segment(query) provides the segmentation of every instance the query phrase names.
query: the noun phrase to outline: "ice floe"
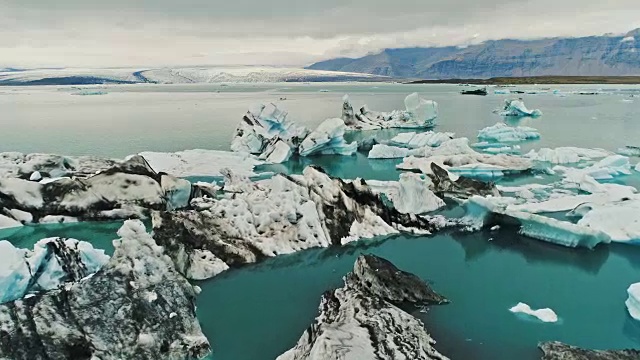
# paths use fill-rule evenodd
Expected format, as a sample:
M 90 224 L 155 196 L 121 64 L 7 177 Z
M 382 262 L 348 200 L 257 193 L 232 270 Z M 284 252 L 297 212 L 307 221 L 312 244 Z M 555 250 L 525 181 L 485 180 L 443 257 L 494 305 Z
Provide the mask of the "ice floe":
M 372 188 L 374 192 L 384 193 L 398 211 L 407 214 L 422 214 L 434 211 L 445 206 L 445 202 L 434 194 L 430 189 L 433 185 L 431 178 L 424 178 L 417 174 L 411 173 L 402 173 L 399 181 L 369 181 L 367 182 Z
M 405 110 L 395 110 L 391 112 L 377 112 L 371 110 L 365 105 L 356 112 L 353 107 L 347 94 L 343 98 L 343 103 L 342 118 L 349 128 L 355 130 L 372 130 L 390 128 L 424 128 L 433 127 L 438 114 L 438 104 L 434 101 L 422 99 L 417 93 L 412 93 L 405 98 Z
M 595 149 L 572 147 L 560 147 L 552 149 L 548 148 L 543 148 L 537 151 L 533 150 L 523 156 L 535 161 L 547 162 L 555 164 L 573 164 L 588 160 L 593 160 L 606 157 L 612 155 L 611 152 L 601 149 Z
M 620 148 L 616 151 L 617 153 L 622 155 L 629 156 L 639 157 L 640 155 L 640 147 L 634 146 L 627 146 Z
M 520 302 L 515 306 L 509 309 L 512 313 L 520 313 L 528 315 L 536 318 L 543 322 L 548 323 L 554 323 L 558 321 L 558 317 L 556 313 L 552 309 L 548 308 L 538 309 L 539 310 L 534 310 L 528 305 L 524 303 Z
M 640 320 L 640 283 L 631 284 L 627 290 L 628 298 L 625 302 L 625 304 L 630 315 L 630 316 L 636 320 Z
M 533 117 L 538 117 L 542 115 L 542 113 L 539 109 L 531 110 L 527 109 L 522 99 L 506 99 L 504 107 L 499 113 L 503 116 L 522 117 L 528 116 Z
M 529 127 L 512 127 L 502 123 L 498 123 L 493 126 L 485 128 L 479 131 L 478 138 L 481 140 L 502 143 L 539 139 L 540 135 L 536 129 Z
M 414 132 L 409 132 L 398 134 L 389 141 L 388 145 L 393 146 L 397 146 L 412 149 L 420 148 L 428 146 L 431 147 L 439 147 L 444 143 L 453 139 L 454 137 L 454 133 L 446 132 L 442 133 L 430 131 L 418 133 Z

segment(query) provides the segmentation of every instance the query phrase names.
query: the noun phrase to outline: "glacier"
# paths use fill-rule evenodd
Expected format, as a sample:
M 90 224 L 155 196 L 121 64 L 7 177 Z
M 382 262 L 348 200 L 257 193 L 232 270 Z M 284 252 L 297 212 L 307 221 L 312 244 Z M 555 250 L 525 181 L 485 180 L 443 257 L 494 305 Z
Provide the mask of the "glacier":
M 395 110 L 391 112 L 378 112 L 370 110 L 365 104 L 358 112 L 354 111 L 348 95 L 343 96 L 342 119 L 351 130 L 374 130 L 390 128 L 428 128 L 434 126 L 438 113 L 438 104 L 434 101 L 422 99 L 417 93 L 412 93 L 405 98 L 405 110 Z
M 528 305 L 524 303 L 520 302 L 515 306 L 509 309 L 510 312 L 515 313 L 520 313 L 528 315 L 536 318 L 543 322 L 548 323 L 554 323 L 558 321 L 558 317 L 556 313 L 552 309 L 548 308 L 534 310 Z
M 22 298 L 28 293 L 51 290 L 67 282 L 78 281 L 96 272 L 106 264 L 109 258 L 102 250 L 94 249 L 90 243 L 73 239 L 55 238 L 47 238 L 37 242 L 32 250 L 17 249 L 7 241 L 0 241 L 0 300 L 0 304 Z
M 486 141 L 501 143 L 516 142 L 539 139 L 540 135 L 536 129 L 529 127 L 512 127 L 502 123 L 497 123 L 493 126 L 485 128 L 479 131 L 478 135 L 478 139 Z
M 538 117 L 542 115 L 542 113 L 539 109 L 531 110 L 527 109 L 522 99 L 506 99 L 505 104 L 502 110 L 498 111 L 500 115 L 504 116 L 517 117 Z

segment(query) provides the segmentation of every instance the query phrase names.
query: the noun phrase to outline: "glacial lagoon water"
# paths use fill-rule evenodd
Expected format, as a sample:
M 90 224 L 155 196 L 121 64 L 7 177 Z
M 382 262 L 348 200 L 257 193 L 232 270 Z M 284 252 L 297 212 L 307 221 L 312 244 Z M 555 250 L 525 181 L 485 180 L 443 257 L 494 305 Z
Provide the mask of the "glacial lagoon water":
M 385 257 L 402 269 L 418 275 L 451 300 L 451 304 L 414 311 L 438 342 L 437 349 L 453 359 L 538 359 L 540 354 L 536 348 L 538 341 L 557 340 L 588 348 L 640 348 L 640 324 L 629 317 L 624 306 L 627 286 L 640 280 L 640 246 L 614 244 L 590 250 L 569 249 L 521 237 L 510 228 L 469 234 L 445 233 L 430 237 L 399 236 L 362 241 L 340 250 L 313 250 L 274 259 L 223 274 L 211 280 L 197 283 L 203 290 L 198 299 L 198 317 L 214 349 L 211 360 L 254 360 L 271 359 L 293 346 L 306 327 L 313 321 L 322 292 L 341 285 L 341 277 L 349 271 L 359 253 L 372 253 Z M 491 111 L 502 104 L 507 95 L 480 97 L 457 95 L 461 87 L 446 85 L 351 84 L 248 84 L 240 85 L 144 85 L 107 87 L 105 96 L 74 96 L 66 87 L 0 88 L 0 105 L 5 111 L 0 123 L 3 133 L 0 151 L 52 152 L 76 155 L 87 154 L 121 157 L 144 150 L 174 151 L 192 148 L 227 149 L 235 126 L 248 107 L 255 102 L 274 101 L 288 109 L 291 118 L 311 127 L 328 117 L 340 116 L 342 94 L 349 93 L 354 105 L 368 104 L 371 109 L 386 111 L 402 107 L 405 95 L 416 91 L 440 104 L 438 131 L 450 131 L 473 140 L 479 129 L 503 120 Z M 603 89 L 601 96 L 582 95 L 520 94 L 529 108 L 540 108 L 544 114 L 541 118 L 520 120 L 519 124 L 537 128 L 543 138 L 523 145 L 523 151 L 543 147 L 569 146 L 600 147 L 612 150 L 625 145 L 640 145 L 640 98 L 624 101 L 632 93 L 640 94 L 640 87 L 606 86 L 552 86 L 563 92 Z M 294 161 L 263 169 L 296 173 L 309 163 L 318 164 L 337 177 L 389 180 L 399 178 L 395 167 L 399 160 L 369 160 L 362 154 L 350 157 L 328 156 Z M 27 248 L 43 237 L 62 236 L 88 240 L 110 252 L 119 223 L 28 226 L 19 230 L 0 230 L 0 237 Z M 557 324 L 544 324 L 509 313 L 509 308 L 522 301 L 536 308 L 551 307 L 561 319 Z M 640 177 L 636 174 L 616 180 L 640 187 Z M 520 183 L 526 180 L 508 180 L 504 183 Z M 396 132 L 386 131 L 386 138 Z

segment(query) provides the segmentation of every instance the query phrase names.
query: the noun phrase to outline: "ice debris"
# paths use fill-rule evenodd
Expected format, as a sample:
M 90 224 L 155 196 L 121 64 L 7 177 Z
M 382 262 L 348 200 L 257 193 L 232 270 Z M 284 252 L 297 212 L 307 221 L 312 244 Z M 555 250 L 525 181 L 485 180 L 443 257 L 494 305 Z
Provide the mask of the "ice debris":
M 353 130 L 373 130 L 389 128 L 424 128 L 433 127 L 438 114 L 438 104 L 434 101 L 422 99 L 417 93 L 412 93 L 405 98 L 405 110 L 395 110 L 391 112 L 378 112 L 370 110 L 365 104 L 358 112 L 354 112 L 353 107 L 347 94 L 343 98 L 343 105 L 342 118 L 347 126 Z
M 640 320 L 640 283 L 631 284 L 627 290 L 628 298 L 625 302 L 625 304 L 630 315 L 630 316 L 636 320 Z
M 558 317 L 556 313 L 552 309 L 548 308 L 534 310 L 528 305 L 524 303 L 520 302 L 515 306 L 509 309 L 512 313 L 522 313 L 536 318 L 543 322 L 549 323 L 553 323 L 558 321 Z

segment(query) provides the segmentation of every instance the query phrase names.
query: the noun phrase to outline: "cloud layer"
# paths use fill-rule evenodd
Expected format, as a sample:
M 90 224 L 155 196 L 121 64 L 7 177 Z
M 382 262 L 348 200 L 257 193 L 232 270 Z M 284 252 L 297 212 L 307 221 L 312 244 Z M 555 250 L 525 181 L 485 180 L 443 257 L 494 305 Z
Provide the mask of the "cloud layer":
M 636 0 L 561 0 L 450 0 L 446 1 L 416 0 L 377 1 L 369 0 L 333 0 L 313 1 L 287 0 L 135 0 L 98 1 L 94 0 L 0 0 L 0 66 L 36 67 L 47 66 L 72 66 L 91 67 L 244 64 L 302 65 L 315 61 L 340 56 L 360 56 L 389 47 L 460 45 L 501 38 L 534 38 L 556 36 L 576 36 L 623 32 L 640 27 L 640 3 Z

